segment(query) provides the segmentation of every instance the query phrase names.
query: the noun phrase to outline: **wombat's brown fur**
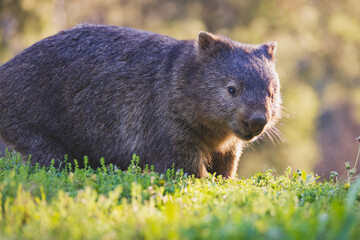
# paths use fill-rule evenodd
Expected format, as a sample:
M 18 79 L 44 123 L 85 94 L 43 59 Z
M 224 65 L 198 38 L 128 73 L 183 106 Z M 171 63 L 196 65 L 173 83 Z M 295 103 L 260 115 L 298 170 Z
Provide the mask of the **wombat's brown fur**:
M 49 166 L 51 159 L 56 159 L 55 163 L 58 167 L 66 154 L 72 159 L 82 160 L 85 155 L 89 157 L 90 166 L 99 166 L 99 158 L 104 157 L 106 163 L 116 164 L 120 169 L 127 169 L 133 152 L 139 155 L 141 165 L 154 165 L 155 170 L 162 172 L 174 163 L 176 169 L 183 168 L 185 172 L 201 177 L 207 176 L 208 172 L 215 172 L 226 177 L 234 177 L 244 142 L 252 140 L 272 127 L 280 116 L 281 101 L 278 77 L 274 67 L 274 55 L 277 43 L 258 45 L 243 44 L 221 36 L 200 32 L 198 40 L 182 41 L 154 33 L 119 27 L 92 25 L 82 25 L 45 39 L 28 48 L 0 68 L 0 132 L 3 139 L 24 155 L 32 155 L 31 162 Z

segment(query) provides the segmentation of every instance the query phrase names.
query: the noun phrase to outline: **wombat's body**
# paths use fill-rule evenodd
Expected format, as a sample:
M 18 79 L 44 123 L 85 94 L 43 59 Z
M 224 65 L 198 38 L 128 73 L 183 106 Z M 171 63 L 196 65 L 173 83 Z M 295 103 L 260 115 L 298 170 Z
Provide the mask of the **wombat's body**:
M 82 25 L 37 42 L 0 68 L 0 136 L 23 155 L 32 155 L 31 162 L 49 166 L 53 158 L 58 167 L 66 154 L 72 159 L 82 160 L 85 155 L 89 157 L 90 166 L 98 166 L 100 157 L 104 157 L 106 163 L 113 163 L 122 169 L 126 169 L 133 153 L 140 155 L 140 165 L 154 165 L 156 171 L 163 171 L 174 163 L 176 168 L 183 168 L 185 172 L 201 177 L 207 176 L 207 172 L 216 172 L 226 177 L 233 177 L 242 149 L 243 142 L 253 139 L 279 118 L 280 106 L 279 82 L 274 68 L 273 57 L 275 44 L 255 45 L 246 45 L 204 32 L 199 34 L 199 41 L 181 41 L 157 34 L 133 29 L 108 26 Z

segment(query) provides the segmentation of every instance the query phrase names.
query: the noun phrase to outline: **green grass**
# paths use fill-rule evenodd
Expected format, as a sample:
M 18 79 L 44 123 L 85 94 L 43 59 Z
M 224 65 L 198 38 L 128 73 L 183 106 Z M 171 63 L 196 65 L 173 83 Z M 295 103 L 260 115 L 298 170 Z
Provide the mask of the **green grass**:
M 36 166 L 24 165 L 19 155 L 7 152 L 6 157 L 0 158 L 0 239 L 360 239 L 360 214 L 359 210 L 360 188 L 360 181 L 351 184 L 350 188 L 338 183 L 322 182 L 303 172 L 292 172 L 290 168 L 282 176 L 274 176 L 270 170 L 247 179 L 226 180 L 212 176 L 206 179 L 198 179 L 185 175 L 180 171 L 168 170 L 167 174 L 159 174 L 148 169 L 142 170 L 137 165 L 138 157 L 134 157 L 133 163 L 126 172 L 115 169 L 112 165 L 94 170 L 89 168 L 69 170 L 70 166 L 60 170 L 53 168 L 40 168 Z

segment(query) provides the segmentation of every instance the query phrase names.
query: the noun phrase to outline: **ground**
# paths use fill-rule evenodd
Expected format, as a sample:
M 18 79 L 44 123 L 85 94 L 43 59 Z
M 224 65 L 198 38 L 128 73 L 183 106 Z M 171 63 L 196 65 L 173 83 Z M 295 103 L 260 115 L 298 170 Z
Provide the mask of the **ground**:
M 62 170 L 26 165 L 18 154 L 7 152 L 6 156 L 0 159 L 0 239 L 359 239 L 360 233 L 360 203 L 360 181 L 355 181 L 350 184 L 330 181 L 324 181 L 302 171 L 293 171 L 289 168 L 284 174 L 279 175 L 269 170 L 246 179 L 238 179 L 226 180 L 215 175 L 205 179 L 197 179 L 192 176 L 186 176 L 182 172 L 171 169 L 165 174 L 154 173 L 151 168 L 141 169 L 136 164 L 138 157 L 134 156 L 133 163 L 127 171 L 121 171 L 110 165 L 97 169 L 86 168 L 82 169 L 70 165 Z

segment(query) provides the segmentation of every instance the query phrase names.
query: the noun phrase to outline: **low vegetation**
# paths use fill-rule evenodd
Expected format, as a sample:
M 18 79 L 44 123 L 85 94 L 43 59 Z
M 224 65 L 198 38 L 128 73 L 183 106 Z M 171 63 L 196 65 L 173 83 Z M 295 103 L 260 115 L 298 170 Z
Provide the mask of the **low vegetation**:
M 158 174 L 150 168 L 142 169 L 137 166 L 138 157 L 134 156 L 132 164 L 127 171 L 121 171 L 111 165 L 96 169 L 88 167 L 81 169 L 68 163 L 61 171 L 52 167 L 44 168 L 23 164 L 20 156 L 12 152 L 6 152 L 6 156 L 0 159 L 0 239 L 359 239 L 360 235 L 360 180 L 355 180 L 350 185 L 332 181 L 323 181 L 302 171 L 292 171 L 289 167 L 283 175 L 276 174 L 269 170 L 247 179 L 224 180 L 219 176 L 212 176 L 206 179 L 197 179 L 170 168 L 166 174 Z

